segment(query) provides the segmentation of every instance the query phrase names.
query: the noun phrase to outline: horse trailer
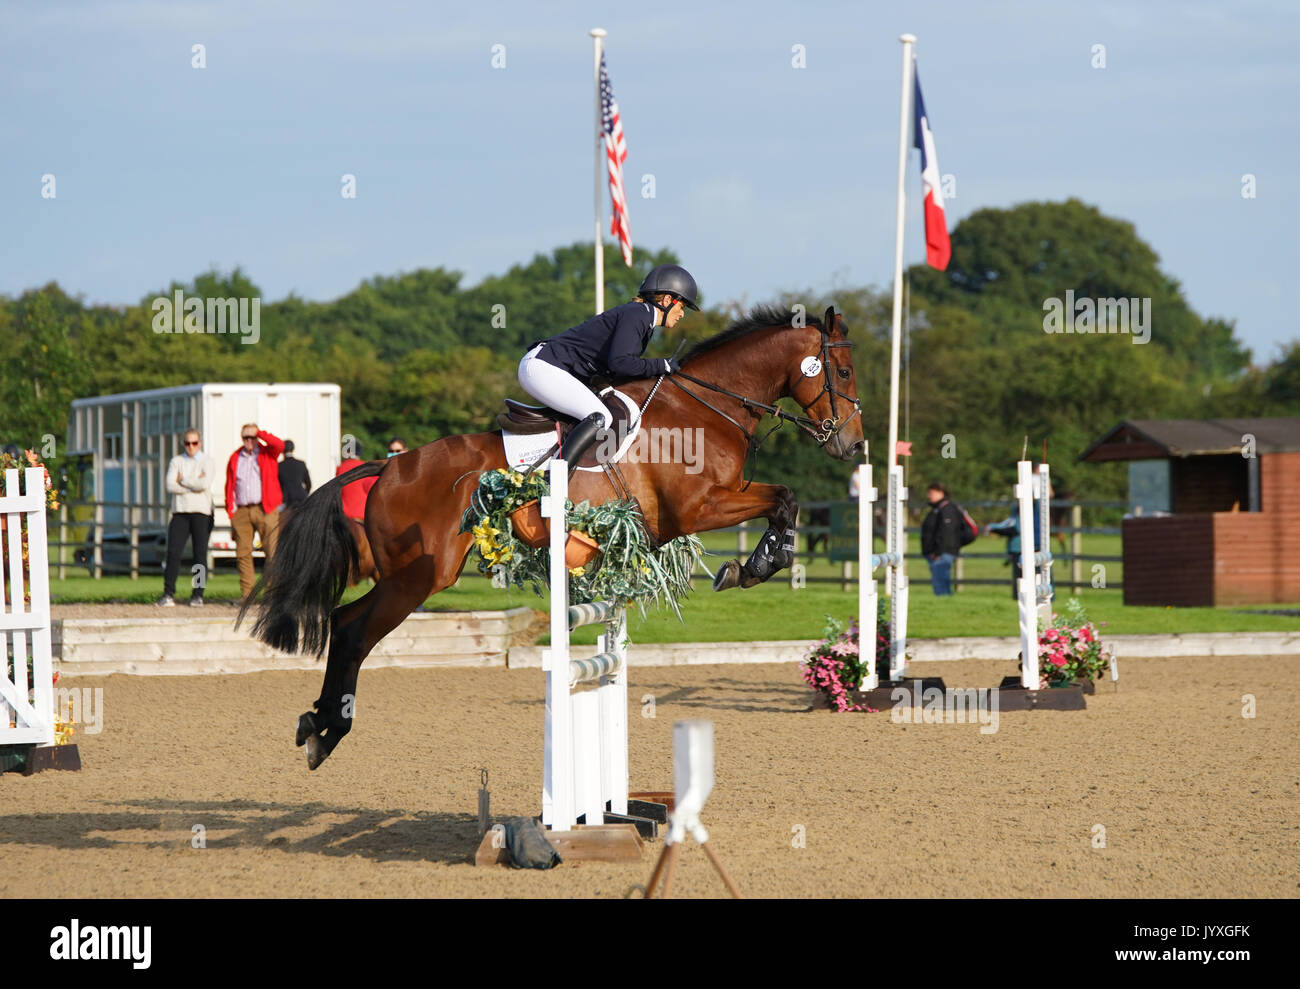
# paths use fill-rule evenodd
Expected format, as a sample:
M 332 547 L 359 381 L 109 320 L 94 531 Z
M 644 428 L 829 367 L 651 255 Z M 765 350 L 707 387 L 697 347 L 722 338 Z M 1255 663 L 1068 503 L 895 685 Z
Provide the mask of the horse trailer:
M 340 386 L 328 383 L 203 383 L 73 400 L 69 417 L 67 455 L 70 463 L 81 463 L 80 501 L 94 503 L 99 525 L 91 527 L 87 542 L 94 543 L 97 528 L 105 570 L 119 570 L 117 558 L 126 552 L 132 524 L 136 530 L 140 566 L 159 566 L 170 514 L 170 498 L 165 489 L 165 472 L 170 459 L 183 451 L 182 434 L 192 428 L 199 432 L 202 451 L 212 456 L 215 468 L 212 489 L 215 516 L 209 558 L 232 558 L 236 551 L 225 504 L 226 469 L 230 455 L 240 447 L 240 426 L 249 422 L 295 444 L 294 456 L 306 463 L 314 488 L 333 478 L 341 459 Z

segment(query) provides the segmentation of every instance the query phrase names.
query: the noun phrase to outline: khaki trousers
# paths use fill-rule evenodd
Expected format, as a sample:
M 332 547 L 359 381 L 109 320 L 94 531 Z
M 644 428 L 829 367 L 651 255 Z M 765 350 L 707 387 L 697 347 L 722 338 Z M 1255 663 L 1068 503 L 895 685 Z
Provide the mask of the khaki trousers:
M 260 538 L 267 563 L 273 558 L 278 531 L 278 512 L 266 513 L 260 504 L 239 506 L 231 517 L 232 528 L 235 536 L 237 563 L 240 581 L 241 597 L 246 597 L 255 584 L 255 571 L 253 557 L 254 531 Z

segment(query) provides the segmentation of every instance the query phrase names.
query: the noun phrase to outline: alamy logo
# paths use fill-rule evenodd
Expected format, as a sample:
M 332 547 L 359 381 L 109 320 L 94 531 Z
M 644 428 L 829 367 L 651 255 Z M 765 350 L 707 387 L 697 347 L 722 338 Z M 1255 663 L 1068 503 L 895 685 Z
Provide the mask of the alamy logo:
M 155 315 L 151 325 L 155 333 L 220 334 L 240 334 L 243 344 L 257 344 L 260 339 L 260 298 L 186 298 L 179 288 L 172 298 L 159 296 L 152 299 L 151 308 Z
M 699 474 L 703 469 L 702 459 L 704 442 L 704 428 L 660 427 L 656 426 L 639 429 L 625 451 L 622 463 L 685 464 L 685 474 Z M 618 451 L 627 441 L 626 423 L 602 431 L 597 451 L 600 462 L 612 462 Z
M 944 690 L 934 686 L 924 689 L 922 681 L 912 681 L 912 686 L 899 686 L 891 691 L 890 698 L 893 703 L 890 715 L 893 724 L 979 724 L 981 734 L 996 734 L 999 724 L 1000 698 L 998 688 L 951 688 Z
M 1122 333 L 1133 334 L 1132 344 L 1144 344 L 1149 342 L 1151 330 L 1151 298 L 1110 298 L 1094 299 L 1087 297 L 1076 299 L 1073 290 L 1066 290 L 1064 301 L 1057 297 L 1046 298 L 1042 307 L 1045 313 L 1043 328 L 1045 333 L 1109 334 Z
M 149 969 L 151 962 L 151 926 L 80 926 L 78 918 L 73 918 L 68 927 L 58 926 L 51 929 L 50 957 L 55 960 L 130 960 L 134 969 Z

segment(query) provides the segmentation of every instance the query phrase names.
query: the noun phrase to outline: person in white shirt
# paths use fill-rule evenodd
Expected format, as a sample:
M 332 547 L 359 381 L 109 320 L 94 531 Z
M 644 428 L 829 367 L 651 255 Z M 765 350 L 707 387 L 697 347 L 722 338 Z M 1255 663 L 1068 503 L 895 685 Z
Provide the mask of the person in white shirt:
M 164 606 L 174 606 L 175 589 L 182 554 L 187 541 L 192 541 L 194 563 L 206 567 L 208 542 L 213 526 L 213 506 L 212 487 L 216 476 L 214 460 L 200 449 L 200 437 L 197 431 L 189 430 L 184 435 L 184 452 L 172 458 L 167 468 L 166 489 L 171 496 L 172 516 L 168 527 L 167 557 L 164 575 L 164 593 L 158 604 Z M 206 573 L 204 578 L 193 583 L 189 605 L 202 606 Z

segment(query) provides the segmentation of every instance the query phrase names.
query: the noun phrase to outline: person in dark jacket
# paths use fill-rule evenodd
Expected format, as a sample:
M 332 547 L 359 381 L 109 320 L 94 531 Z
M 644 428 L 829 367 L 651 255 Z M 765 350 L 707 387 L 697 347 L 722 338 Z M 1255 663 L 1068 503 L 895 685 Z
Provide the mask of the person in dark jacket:
M 937 596 L 952 596 L 951 570 L 961 550 L 960 528 L 965 523 L 960 512 L 950 499 L 946 487 L 939 483 L 932 483 L 927 490 L 927 499 L 932 509 L 921 524 L 922 552 L 930 566 L 933 592 Z
M 311 480 L 306 464 L 293 456 L 295 446 L 292 440 L 285 439 L 284 444 L 284 456 L 278 467 L 278 476 L 284 501 L 282 515 L 286 520 L 289 513 L 306 499 L 311 489 Z
M 611 423 L 611 416 L 589 385 L 596 376 L 642 378 L 671 374 L 680 369 L 671 358 L 648 360 L 642 357 L 657 325 L 672 329 L 689 308 L 698 310 L 698 288 L 691 274 L 678 265 L 658 265 L 644 278 L 635 301 L 611 308 L 551 338 L 534 344 L 519 362 L 518 379 L 525 391 L 548 406 L 577 418 L 578 422 L 568 435 L 559 455 L 572 467 Z

